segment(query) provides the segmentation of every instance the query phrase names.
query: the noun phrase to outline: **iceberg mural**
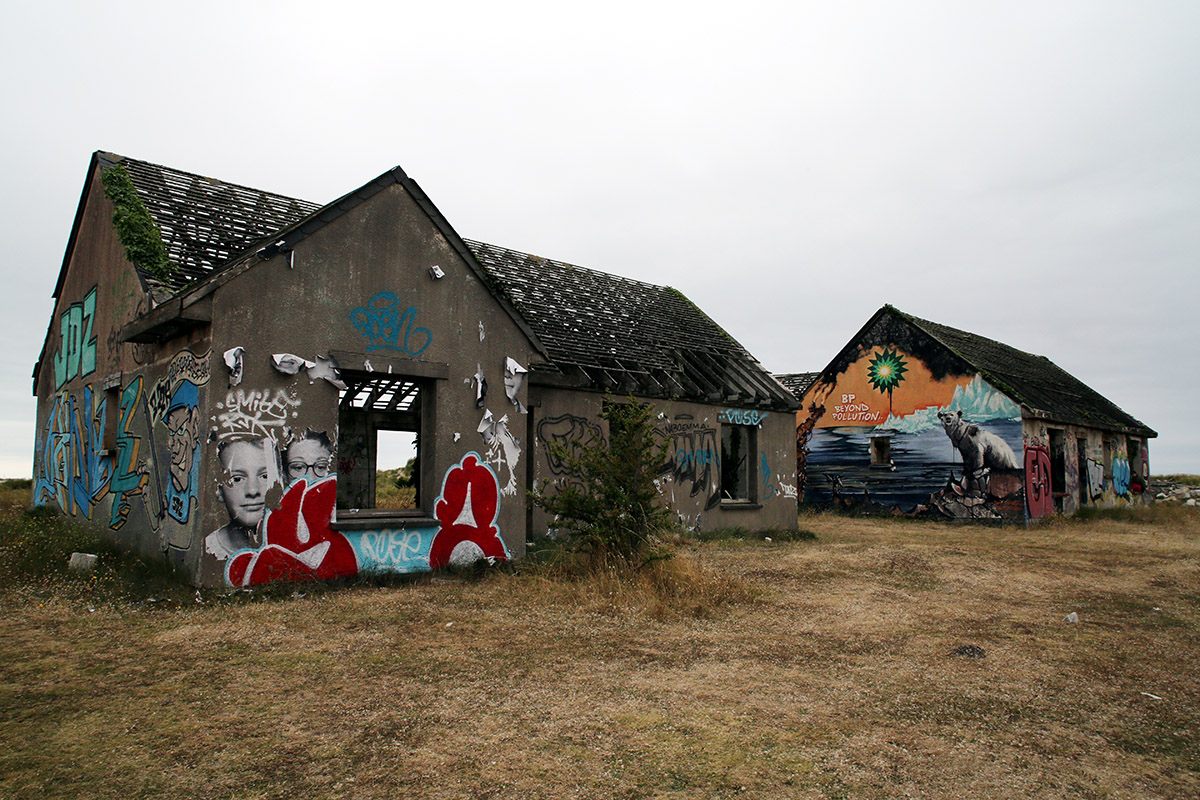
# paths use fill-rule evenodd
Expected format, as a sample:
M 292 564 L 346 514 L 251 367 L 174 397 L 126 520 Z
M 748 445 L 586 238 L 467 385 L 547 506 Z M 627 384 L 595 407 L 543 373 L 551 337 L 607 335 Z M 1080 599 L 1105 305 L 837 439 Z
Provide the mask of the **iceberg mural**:
M 1020 406 L 976 374 L 966 386 L 957 386 L 949 403 L 944 406 L 933 405 L 902 416 L 890 416 L 874 429 L 906 433 L 918 433 L 942 427 L 937 414 L 942 411 L 962 412 L 963 418 L 975 422 L 987 422 L 1001 420 L 1020 420 L 1021 415 Z

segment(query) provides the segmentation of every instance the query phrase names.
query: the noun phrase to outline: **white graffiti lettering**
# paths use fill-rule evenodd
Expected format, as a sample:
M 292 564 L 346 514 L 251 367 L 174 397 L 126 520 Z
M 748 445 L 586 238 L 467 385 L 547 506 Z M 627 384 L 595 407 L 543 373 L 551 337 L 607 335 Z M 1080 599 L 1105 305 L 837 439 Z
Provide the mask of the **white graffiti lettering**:
M 216 435 L 220 438 L 251 436 L 264 436 L 275 439 L 278 432 L 292 419 L 298 416 L 299 399 L 288 395 L 285 390 L 239 390 L 227 392 L 225 403 L 217 403 L 217 407 L 223 409 L 216 417 L 218 425 Z
M 421 530 L 381 530 L 363 532 L 359 541 L 359 547 L 366 556 L 381 563 L 402 563 L 420 557 L 423 550 Z

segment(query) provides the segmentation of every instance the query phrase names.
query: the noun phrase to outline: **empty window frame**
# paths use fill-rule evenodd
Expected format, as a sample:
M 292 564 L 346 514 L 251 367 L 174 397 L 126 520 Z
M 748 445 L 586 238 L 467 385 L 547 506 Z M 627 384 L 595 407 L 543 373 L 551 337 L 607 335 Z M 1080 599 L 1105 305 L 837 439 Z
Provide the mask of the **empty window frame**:
M 340 392 L 338 414 L 339 447 L 338 460 L 338 505 L 340 509 L 389 513 L 417 512 L 423 508 L 422 442 L 433 421 L 426 418 L 429 394 L 427 383 L 411 377 L 391 374 L 346 372 L 342 376 L 348 387 Z
M 756 498 L 755 471 L 757 428 L 753 426 L 724 424 L 721 429 L 721 502 L 754 502 Z
M 892 468 L 891 447 L 891 438 L 889 434 L 876 433 L 869 435 L 870 467 L 875 468 Z

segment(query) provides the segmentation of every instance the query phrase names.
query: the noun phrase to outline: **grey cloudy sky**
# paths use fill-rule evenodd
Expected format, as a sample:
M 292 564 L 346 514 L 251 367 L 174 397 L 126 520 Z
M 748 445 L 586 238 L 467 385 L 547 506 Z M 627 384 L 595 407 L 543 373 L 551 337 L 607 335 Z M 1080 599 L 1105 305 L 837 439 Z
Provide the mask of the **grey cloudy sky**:
M 326 202 L 398 164 L 419 181 L 461 235 L 680 288 L 774 371 L 819 370 L 882 303 L 1047 355 L 1160 432 L 1150 449 L 1153 472 L 1200 471 L 1200 440 L 1192 407 L 1200 392 L 1200 314 L 1197 310 L 1200 236 L 1200 4 L 1192 2 L 909 3 L 543 4 L 208 2 L 177 10 L 172 3 L 9 4 L 0 34 L 3 264 L 3 351 L 0 355 L 0 475 L 29 475 L 35 435 L 30 372 L 45 335 L 53 288 L 91 151 L 101 149 L 319 202 Z

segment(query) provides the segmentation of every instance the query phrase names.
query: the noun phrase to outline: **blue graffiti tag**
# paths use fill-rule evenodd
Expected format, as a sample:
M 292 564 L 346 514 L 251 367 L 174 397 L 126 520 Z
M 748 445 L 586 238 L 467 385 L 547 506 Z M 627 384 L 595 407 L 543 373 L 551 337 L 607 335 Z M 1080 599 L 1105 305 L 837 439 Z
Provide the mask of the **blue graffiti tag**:
M 762 423 L 768 415 L 768 413 L 755 410 L 739 409 L 723 409 L 718 416 L 718 420 L 723 423 L 728 424 L 752 426 L 756 426 Z
M 73 515 L 79 513 L 90 520 L 93 508 L 108 492 L 112 461 L 103 452 L 106 401 L 103 397 L 96 403 L 91 386 L 84 386 L 82 404 L 70 393 L 64 392 L 57 396 L 51 404 L 38 453 L 37 473 L 34 490 L 34 504 L 40 506 L 55 502 L 64 513 Z
M 760 453 L 760 462 L 761 486 L 766 497 L 774 497 L 776 491 L 774 487 L 771 483 L 771 472 L 768 460 L 765 453 Z
M 1112 481 L 1114 493 L 1119 496 L 1124 497 L 1130 495 L 1131 470 L 1128 460 L 1116 456 L 1112 463 Z
M 92 288 L 81 303 L 75 303 L 69 306 L 60 317 L 60 337 L 59 348 L 53 360 L 55 379 L 55 388 L 60 389 L 66 381 L 91 374 L 96 369 L 96 337 L 92 335 L 96 303 L 96 288 Z
M 133 379 L 123 391 L 120 398 L 118 422 L 116 434 L 116 451 L 114 467 L 109 487 L 114 496 L 110 516 L 110 528 L 118 531 L 126 522 L 131 508 L 130 497 L 142 494 L 149 477 L 143 465 L 139 462 L 140 438 L 132 434 L 130 426 L 142 394 L 143 380 L 140 376 Z
M 366 351 L 386 349 L 401 352 L 413 358 L 418 357 L 432 342 L 432 332 L 426 327 L 415 327 L 417 311 L 412 305 L 402 309 L 399 297 L 394 292 L 384 291 L 373 295 L 364 306 L 353 308 L 349 313 L 349 319 L 367 341 Z

